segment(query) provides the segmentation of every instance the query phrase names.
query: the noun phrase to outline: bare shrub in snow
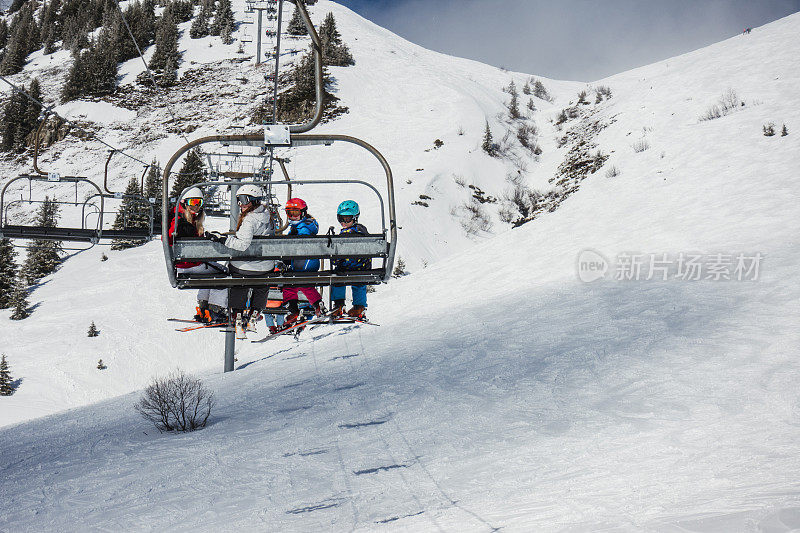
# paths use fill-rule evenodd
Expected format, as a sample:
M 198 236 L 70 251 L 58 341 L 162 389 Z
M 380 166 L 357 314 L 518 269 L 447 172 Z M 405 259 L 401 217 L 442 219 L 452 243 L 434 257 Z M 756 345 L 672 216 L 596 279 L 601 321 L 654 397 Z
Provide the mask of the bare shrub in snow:
M 608 178 L 617 177 L 620 173 L 616 166 L 612 166 L 606 171 L 605 176 Z
M 788 130 L 785 124 L 783 124 L 781 135 L 783 137 L 788 136 Z
M 392 277 L 397 278 L 407 275 L 408 273 L 406 269 L 406 264 L 402 258 L 398 258 L 398 260 L 393 270 Z
M 719 100 L 723 114 L 727 115 L 744 103 L 740 99 L 734 89 L 729 89 L 721 96 Z
M 473 236 L 483 232 L 489 232 L 492 228 L 492 222 L 483 205 L 474 198 L 472 198 L 461 205 L 451 210 L 452 215 L 459 218 L 459 221 L 462 227 L 467 234 Z
M 700 121 L 707 121 L 716 119 L 721 117 L 722 113 L 718 105 L 711 105 L 706 111 L 700 118 Z
M 763 126 L 762 129 L 764 136 L 774 136 L 775 134 L 775 125 L 774 123 L 770 123 Z
M 530 188 L 526 185 L 524 176 L 520 173 L 515 174 L 511 173 L 506 176 L 506 181 L 512 186 L 503 193 L 502 202 L 502 206 L 498 213 L 500 218 L 503 222 L 511 224 L 516 228 L 528 221 L 532 220 L 541 207 L 542 194 Z
M 494 155 L 498 157 L 505 158 L 512 156 L 513 148 L 512 138 L 513 132 L 512 130 L 506 130 L 502 138 L 499 143 L 495 143 L 494 148 Z
M 709 107 L 704 114 L 699 117 L 699 121 L 704 121 L 713 120 L 729 114 L 736 110 L 739 106 L 744 106 L 745 104 L 738 96 L 734 89 L 728 89 L 718 100 L 717 104 L 715 104 Z
M 533 124 L 525 124 L 523 123 L 518 126 L 516 134 L 519 141 L 522 146 L 531 150 L 535 142 L 536 137 L 538 133 L 537 127 Z
M 649 149 L 650 147 L 649 142 L 645 139 L 641 139 L 633 144 L 632 147 L 634 151 L 634 152 L 639 153 Z
M 192 431 L 205 426 L 214 403 L 213 393 L 207 390 L 200 380 L 189 376 L 181 371 L 170 374 L 167 378 L 156 379 L 144 390 L 144 395 L 133 407 L 146 419 L 152 422 L 160 431 Z
M 595 90 L 596 94 L 600 95 L 606 98 L 611 98 L 612 94 L 610 87 L 601 85 L 601 86 L 596 87 Z
M 466 182 L 463 176 L 458 175 L 454 175 L 453 177 L 454 181 L 458 186 L 462 188 L 466 187 Z
M 586 98 L 588 94 L 586 90 L 583 90 L 578 93 L 578 99 L 577 103 L 580 104 L 584 105 L 588 105 L 589 103 Z

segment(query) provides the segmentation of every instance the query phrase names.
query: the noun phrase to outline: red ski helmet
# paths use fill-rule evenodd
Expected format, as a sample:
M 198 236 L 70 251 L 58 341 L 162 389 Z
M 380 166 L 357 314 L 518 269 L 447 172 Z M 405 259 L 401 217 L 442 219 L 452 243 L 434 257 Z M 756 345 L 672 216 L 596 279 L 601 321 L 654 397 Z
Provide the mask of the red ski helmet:
M 286 202 L 285 210 L 296 209 L 303 211 L 307 211 L 307 205 L 305 201 L 299 198 L 291 198 Z

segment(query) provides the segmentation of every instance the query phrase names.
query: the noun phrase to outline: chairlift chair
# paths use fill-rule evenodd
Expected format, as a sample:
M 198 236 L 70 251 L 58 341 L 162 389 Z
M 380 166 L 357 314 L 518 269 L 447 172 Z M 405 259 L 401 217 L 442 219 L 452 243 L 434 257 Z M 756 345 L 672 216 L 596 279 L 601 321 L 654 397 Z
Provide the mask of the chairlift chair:
M 126 195 L 122 193 L 104 193 L 99 186 L 87 178 L 76 176 L 62 176 L 56 173 L 46 175 L 34 174 L 23 174 L 8 181 L 0 193 L 0 237 L 9 238 L 91 243 L 93 245 L 105 240 L 119 239 L 148 240 L 153 239 L 154 223 L 153 217 L 154 207 L 148 199 L 140 195 Z M 20 204 L 36 205 L 44 201 L 32 198 L 32 182 L 44 182 L 61 185 L 71 184 L 75 186 L 75 200 L 70 202 L 55 201 L 59 204 L 81 207 L 81 227 L 44 227 L 9 223 L 10 208 Z M 148 221 L 145 227 L 128 227 L 124 223 L 122 229 L 104 229 L 104 218 L 113 214 L 106 209 L 107 199 L 130 199 L 144 207 L 148 215 Z M 29 197 L 8 201 L 7 196 L 10 186 L 20 180 L 28 180 Z M 78 196 L 78 187 L 79 183 L 86 183 L 97 191 L 81 200 Z M 96 222 L 93 226 L 88 221 L 92 216 L 96 216 Z M 123 213 L 123 219 L 127 221 L 127 214 Z
M 292 135 L 288 126 L 265 126 L 265 135 L 238 135 L 205 137 L 188 143 L 174 154 L 164 169 L 164 194 L 162 238 L 169 279 L 172 286 L 181 289 L 218 288 L 265 286 L 299 286 L 345 284 L 378 284 L 388 280 L 391 276 L 397 238 L 392 173 L 387 161 L 374 147 L 357 138 L 341 135 Z M 298 147 L 316 145 L 328 146 L 341 142 L 357 145 L 373 154 L 381 164 L 386 176 L 386 186 L 384 194 L 370 183 L 353 179 L 327 180 L 257 180 L 245 182 L 265 187 L 269 192 L 281 186 L 339 186 L 345 184 L 355 184 L 366 187 L 376 195 L 381 211 L 381 232 L 368 235 L 263 236 L 255 237 L 249 248 L 240 252 L 200 237 L 173 238 L 169 233 L 166 221 L 170 207 L 166 204 L 171 168 L 183 154 L 194 147 L 215 142 L 250 147 Z M 176 263 L 188 261 L 222 262 L 234 260 L 279 260 L 285 263 L 299 259 L 318 259 L 332 261 L 346 258 L 370 258 L 380 261 L 380 266 L 369 270 L 340 272 L 330 269 L 313 272 L 270 272 L 258 277 L 236 277 L 225 273 L 209 274 L 177 273 Z M 231 184 L 221 181 L 211 181 L 192 185 L 201 188 Z M 177 198 L 179 204 L 188 188 Z M 231 192 L 232 201 L 236 196 Z

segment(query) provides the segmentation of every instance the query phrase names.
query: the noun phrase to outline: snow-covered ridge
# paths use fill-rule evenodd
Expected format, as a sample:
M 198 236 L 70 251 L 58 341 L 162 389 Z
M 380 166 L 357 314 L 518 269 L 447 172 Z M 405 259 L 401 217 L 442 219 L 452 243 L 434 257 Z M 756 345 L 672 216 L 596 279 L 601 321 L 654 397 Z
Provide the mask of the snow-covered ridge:
M 240 347 L 236 373 L 221 375 L 222 337 L 216 332 L 176 334 L 163 318 L 192 310 L 192 295 L 168 288 L 158 242 L 100 260 L 101 249 L 77 254 L 33 292 L 34 315 L 19 324 L 1 316 L 0 341 L 22 386 L 16 395 L 0 399 L 0 414 L 5 424 L 56 414 L 0 430 L 0 524 L 22 530 L 104 528 L 314 531 L 318 530 L 487 531 L 496 526 L 508 531 L 790 531 L 800 527 L 797 443 L 800 289 L 797 278 L 799 218 L 795 198 L 800 161 L 797 38 L 800 17 L 795 15 L 702 50 L 601 81 L 614 92 L 594 113 L 608 122 L 595 141 L 609 160 L 554 212 L 516 229 L 469 241 L 449 213 L 467 195 L 452 175 L 499 197 L 514 166 L 480 153 L 480 139 L 486 118 L 500 131 L 505 87 L 513 77 L 520 88 L 528 76 L 428 52 L 366 22 L 334 3 L 318 2 L 313 17 L 333 9 L 358 65 L 333 71 L 349 114 L 322 129 L 360 135 L 386 153 L 397 174 L 402 249 L 413 273 L 371 293 L 369 314 L 381 327 L 310 332 L 302 341 Z M 764 254 L 758 281 L 620 281 L 578 282 L 575 262 L 587 247 L 613 260 L 620 254 Z M 219 399 L 210 427 L 191 435 L 157 435 L 131 409 L 137 392 L 71 411 L 63 410 L 131 392 L 176 366 L 200 374 Z M 544 191 L 566 152 L 555 145 L 574 120 L 559 132 L 547 121 L 574 100 L 583 84 L 545 82 L 557 100 L 536 115 L 544 154 L 529 166 L 529 184 Z M 359 171 L 359 162 L 320 153 L 309 163 L 293 153 L 297 174 Z M 717 121 L 698 118 L 731 87 L 747 105 Z M 789 136 L 764 137 L 764 123 L 788 124 Z M 421 193 L 432 197 L 429 208 L 411 204 Z M 94 319 L 101 336 L 87 339 L 85 330 Z M 164 151 L 180 142 L 172 136 L 159 141 Z M 610 164 L 621 170 L 615 178 L 604 175 Z M 644 139 L 650 147 L 637 153 L 632 146 Z M 99 357 L 109 365 L 102 373 L 94 367 Z M 438 137 L 445 146 L 427 152 Z M 317 217 L 327 216 L 320 197 Z

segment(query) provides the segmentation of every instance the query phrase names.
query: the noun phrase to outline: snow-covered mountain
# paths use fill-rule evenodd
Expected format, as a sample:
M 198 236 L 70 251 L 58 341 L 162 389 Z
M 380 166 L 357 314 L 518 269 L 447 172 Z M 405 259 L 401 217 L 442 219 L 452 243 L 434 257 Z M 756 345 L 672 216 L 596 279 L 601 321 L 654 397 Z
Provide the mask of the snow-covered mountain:
M 36 312 L 20 323 L 1 315 L 0 342 L 21 385 L 15 395 L 0 399 L 1 530 L 156 529 L 250 530 L 547 531 L 789 531 L 800 528 L 797 380 L 800 306 L 797 188 L 800 62 L 797 14 L 701 50 L 596 82 L 614 95 L 598 104 L 577 105 L 573 118 L 555 125 L 586 84 L 542 79 L 555 101 L 536 101 L 541 155 L 537 160 L 512 143 L 506 158 L 490 158 L 479 148 L 487 120 L 499 140 L 513 125 L 503 118 L 509 81 L 521 88 L 529 76 L 430 52 L 375 26 L 335 3 L 322 0 L 311 9 L 315 22 L 332 10 L 358 64 L 332 71 L 347 114 L 319 130 L 358 135 L 385 153 L 397 175 L 400 252 L 413 272 L 371 293 L 369 314 L 381 327 L 313 330 L 299 339 L 239 347 L 237 372 L 222 375 L 222 336 L 217 332 L 176 333 L 163 319 L 190 311 L 193 295 L 168 287 L 159 242 L 122 253 L 93 249 L 76 254 L 31 293 Z M 132 410 L 139 388 L 177 366 L 202 376 L 219 400 L 208 428 L 188 435 L 157 434 Z M 64 109 L 94 120 L 102 136 L 145 159 L 165 159 L 183 141 L 166 131 L 167 109 L 154 106 L 127 112 L 103 103 Z M 501 199 L 516 171 L 529 187 L 567 197 L 556 210 L 513 230 L 499 219 L 500 203 L 484 203 L 493 230 L 468 237 L 460 223 L 458 209 L 475 190 Z M 238 87 L 255 95 L 260 72 L 229 60 L 237 51 L 210 38 L 201 44 L 182 39 L 183 72 L 197 67 L 204 88 L 241 74 L 253 82 Z M 219 90 L 208 103 L 188 93 L 174 95 L 177 114 L 197 127 L 192 137 L 224 130 L 240 112 L 232 100 L 250 95 Z M 41 165 L 71 174 L 96 173 L 107 157 L 96 145 L 64 142 L 46 152 Z M 361 158 L 317 150 L 312 161 L 292 153 L 294 174 L 308 177 L 363 173 Z M 582 161 L 581 142 L 589 155 L 609 156 L 600 171 L 553 183 L 565 160 Z M 55 87 L 65 59 L 35 56 L 25 73 L 53 71 L 44 88 Z M 699 120 L 732 89 L 740 102 L 716 120 Z M 603 280 L 580 282 L 577 268 L 589 262 L 609 268 Z M 140 167 L 122 162 L 113 175 L 118 188 Z M 318 217 L 331 210 L 323 195 L 309 195 Z M 132 82 L 140 68 L 133 61 L 125 66 L 122 84 Z M 736 270 L 738 259 L 757 261 L 758 273 Z M 684 279 L 691 264 L 701 265 L 700 280 Z M 91 320 L 102 330 L 98 338 L 85 337 Z M 776 136 L 762 135 L 767 123 L 776 123 Z M 5 177 L 21 170 L 3 162 Z M 101 357 L 109 368 L 101 372 L 94 367 Z M 428 207 L 412 204 L 424 193 Z

